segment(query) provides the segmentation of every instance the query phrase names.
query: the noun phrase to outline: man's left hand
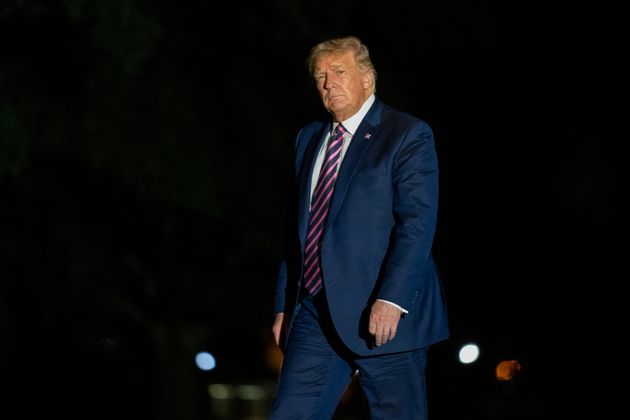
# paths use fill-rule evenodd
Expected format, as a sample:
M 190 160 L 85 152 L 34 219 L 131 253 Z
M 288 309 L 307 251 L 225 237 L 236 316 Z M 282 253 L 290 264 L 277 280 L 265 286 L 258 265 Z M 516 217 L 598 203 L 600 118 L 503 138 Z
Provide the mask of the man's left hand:
M 386 343 L 394 338 L 396 334 L 398 324 L 401 317 L 401 311 L 397 308 L 389 303 L 377 300 L 372 306 L 369 321 L 369 332 L 374 338 L 376 347 Z

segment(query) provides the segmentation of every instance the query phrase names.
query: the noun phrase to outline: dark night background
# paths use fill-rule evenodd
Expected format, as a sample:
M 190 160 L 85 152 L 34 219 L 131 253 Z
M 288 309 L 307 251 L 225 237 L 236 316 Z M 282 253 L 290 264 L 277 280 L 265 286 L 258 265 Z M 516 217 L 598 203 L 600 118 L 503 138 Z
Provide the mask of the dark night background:
M 441 170 L 441 203 L 435 250 L 450 308 L 452 337 L 431 350 L 428 374 L 431 419 L 521 419 L 566 418 L 578 414 L 597 419 L 624 418 L 616 409 L 627 390 L 623 342 L 628 331 L 627 276 L 612 267 L 624 256 L 612 215 L 622 187 L 613 187 L 621 156 L 613 149 L 628 138 L 621 121 L 627 118 L 627 21 L 603 4 L 555 6 L 521 2 L 504 8 L 486 1 L 287 1 L 234 2 L 119 0 L 3 0 L 0 4 L 0 411 L 1 419 L 210 419 L 218 417 L 206 387 L 216 384 L 272 384 L 276 374 L 268 360 L 273 288 L 284 215 L 284 186 L 290 175 L 292 142 L 299 127 L 325 114 L 303 65 L 310 46 L 330 36 L 356 34 L 369 45 L 378 74 L 377 95 L 387 104 L 424 118 L 434 129 Z M 517 359 L 523 368 L 513 381 L 496 382 L 493 366 L 505 359 Z M 459 365 L 456 360 L 459 347 L 470 340 L 481 344 L 481 357 L 475 365 Z M 365 419 L 359 395 L 340 405 L 338 419 Z M 217 368 L 206 373 L 195 368 L 194 355 L 205 349 L 217 358 Z M 263 419 L 236 410 L 230 419 Z

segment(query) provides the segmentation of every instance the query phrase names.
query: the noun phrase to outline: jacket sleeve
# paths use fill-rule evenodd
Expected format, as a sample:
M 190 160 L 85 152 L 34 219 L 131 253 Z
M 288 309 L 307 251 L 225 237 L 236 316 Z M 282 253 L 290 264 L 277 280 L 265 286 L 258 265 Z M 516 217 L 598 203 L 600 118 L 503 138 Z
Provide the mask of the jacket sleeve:
M 419 120 L 408 129 L 395 156 L 392 171 L 394 225 L 388 250 L 384 262 L 382 282 L 377 298 L 395 303 L 411 311 L 414 302 L 423 288 L 422 281 L 428 277 L 423 274 L 425 270 L 432 269 L 431 252 L 437 219 L 438 191 L 438 164 L 432 129 L 423 121 Z

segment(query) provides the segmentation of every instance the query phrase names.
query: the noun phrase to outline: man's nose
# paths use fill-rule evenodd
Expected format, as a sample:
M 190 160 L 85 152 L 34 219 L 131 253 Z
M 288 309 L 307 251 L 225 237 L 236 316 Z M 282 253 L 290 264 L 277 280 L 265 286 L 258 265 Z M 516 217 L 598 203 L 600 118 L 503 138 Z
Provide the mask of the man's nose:
M 335 84 L 332 77 L 326 76 L 325 83 L 325 88 L 328 89 L 329 89 L 335 86 Z

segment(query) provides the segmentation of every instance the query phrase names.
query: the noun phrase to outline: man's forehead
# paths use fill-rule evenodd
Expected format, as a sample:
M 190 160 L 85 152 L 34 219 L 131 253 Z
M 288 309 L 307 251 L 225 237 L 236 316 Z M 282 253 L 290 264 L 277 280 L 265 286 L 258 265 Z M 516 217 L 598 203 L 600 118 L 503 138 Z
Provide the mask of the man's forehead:
M 330 53 L 322 55 L 316 60 L 315 68 L 328 67 L 335 68 L 350 65 L 353 63 L 353 58 L 351 52 L 343 52 L 341 53 Z

